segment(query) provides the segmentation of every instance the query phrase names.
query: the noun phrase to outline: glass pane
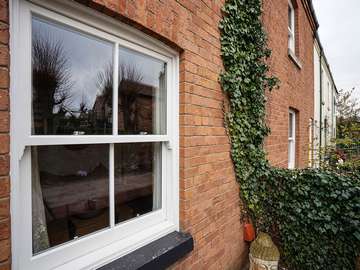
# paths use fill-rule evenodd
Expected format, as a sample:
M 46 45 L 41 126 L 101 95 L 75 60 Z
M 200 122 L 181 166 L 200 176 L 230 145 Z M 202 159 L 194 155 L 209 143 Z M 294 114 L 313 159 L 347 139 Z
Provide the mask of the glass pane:
M 293 28 L 292 25 L 292 12 L 293 12 L 291 7 L 289 4 L 288 9 L 288 26 L 291 30 Z
M 295 164 L 295 142 L 293 140 L 289 140 L 288 151 L 288 168 L 294 168 Z
M 34 17 L 32 23 L 32 134 L 41 135 L 48 135 L 61 134 L 65 135 L 102 134 L 112 134 L 112 72 L 113 44 L 58 24 Z
M 293 123 L 294 125 L 293 120 L 293 113 L 289 113 L 289 127 L 288 125 L 289 131 L 289 138 L 293 138 Z
M 161 143 L 132 143 L 128 144 L 115 144 L 115 222 L 118 223 L 161 208 Z
M 125 48 L 119 48 L 119 85 L 118 130 L 119 134 L 166 134 L 166 63 L 156 59 Z
M 35 254 L 52 247 L 105 228 L 109 226 L 109 145 L 68 145 L 66 146 L 44 146 L 32 147 L 32 212 L 33 234 L 33 253 Z

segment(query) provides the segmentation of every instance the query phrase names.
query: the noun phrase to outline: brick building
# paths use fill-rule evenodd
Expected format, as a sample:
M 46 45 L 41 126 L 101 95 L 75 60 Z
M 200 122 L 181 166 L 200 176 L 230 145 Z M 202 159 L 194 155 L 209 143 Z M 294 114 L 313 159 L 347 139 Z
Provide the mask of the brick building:
M 310 123 L 314 116 L 314 64 L 313 55 L 314 37 L 318 24 L 313 14 L 310 1 L 270 1 L 264 1 L 264 20 L 265 26 L 269 39 L 269 45 L 272 50 L 272 55 L 270 61 L 271 72 L 275 74 L 280 80 L 279 89 L 275 89 L 267 95 L 268 100 L 267 111 L 268 124 L 271 129 L 271 134 L 266 140 L 266 149 L 268 153 L 268 158 L 273 165 L 283 167 L 305 167 L 308 165 L 309 151 L 309 141 Z M 293 138 L 290 138 L 289 132 L 291 119 L 294 121 L 293 134 Z M 289 33 L 291 28 L 293 28 L 294 38 L 293 45 L 290 44 Z M 286 26 L 283 21 L 291 21 Z M 277 8 L 272 8 L 276 4 Z
M 84 269 L 107 268 L 108 263 L 121 264 L 135 258 L 138 248 L 147 248 L 155 241 L 164 255 L 150 256 L 167 266 L 189 251 L 186 256 L 173 265 L 173 269 L 239 269 L 247 262 L 248 246 L 243 240 L 243 226 L 240 220 L 239 186 L 236 182 L 230 155 L 230 146 L 224 125 L 223 104 L 225 97 L 218 82 L 222 66 L 218 27 L 224 0 L 194 1 L 185 0 L 109 1 L 102 0 L 52 1 L 0 0 L 0 7 L 0 195 L 0 269 Z M 314 35 L 317 25 L 309 0 L 265 0 L 264 5 L 264 21 L 273 55 L 270 60 L 271 70 L 281 81 L 280 89 L 268 94 L 268 122 L 273 131 L 265 143 L 269 158 L 274 165 L 289 166 L 289 147 L 295 155 L 292 166 L 305 167 L 309 140 L 309 120 L 313 114 L 314 81 L 313 54 Z M 146 112 L 140 110 L 132 99 L 134 82 L 146 86 Z M 102 120 L 95 125 L 84 120 L 92 107 Z M 294 117 L 294 144 L 289 146 L 289 111 Z M 165 241 L 156 241 L 164 238 L 184 244 L 173 248 L 174 253 L 170 256 Z M 135 128 L 134 119 L 139 119 L 147 131 Z M 123 85 L 128 92 L 123 100 L 118 85 Z M 190 234 L 172 234 L 179 230 Z M 150 259 L 147 263 L 157 263 Z

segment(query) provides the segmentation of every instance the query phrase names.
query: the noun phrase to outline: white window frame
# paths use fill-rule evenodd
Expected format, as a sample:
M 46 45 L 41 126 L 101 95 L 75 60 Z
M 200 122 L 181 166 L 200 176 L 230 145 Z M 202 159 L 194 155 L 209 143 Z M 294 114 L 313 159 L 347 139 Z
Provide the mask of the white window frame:
M 295 111 L 290 109 L 289 112 L 289 117 L 291 117 L 290 121 L 287 122 L 290 124 L 291 121 L 291 127 L 289 125 L 289 127 L 288 131 L 291 128 L 292 132 L 292 136 L 288 135 L 288 168 L 290 169 L 294 169 L 296 165 L 296 113 Z
M 311 167 L 313 166 L 314 156 L 314 120 L 315 119 L 311 118 L 309 120 L 309 160 L 308 164 L 310 168 Z
M 135 29 L 72 1 L 11 0 L 10 5 L 10 38 L 11 61 L 10 71 L 11 77 L 10 90 L 11 126 L 10 130 L 11 138 L 11 185 L 12 269 L 20 270 L 63 269 L 95 269 L 107 263 L 155 240 L 173 231 L 179 231 L 179 77 L 179 53 L 153 38 Z M 115 43 L 114 64 L 117 60 L 118 47 L 123 46 L 161 60 L 167 63 L 167 76 L 166 135 L 91 135 L 75 136 L 31 135 L 31 14 L 35 14 L 70 26 L 81 31 Z M 119 143 L 131 143 L 134 142 L 162 142 L 162 164 L 161 209 L 149 213 L 137 218 L 115 225 L 114 218 L 110 213 L 110 229 L 105 229 L 81 238 L 50 249 L 36 255 L 32 255 L 31 200 L 31 175 L 24 172 L 31 172 L 31 157 L 29 147 L 35 145 L 85 144 L 100 143 L 110 144 Z M 109 195 L 114 194 L 114 181 L 110 175 Z M 110 200 L 110 210 L 114 208 L 114 200 Z M 113 128 L 117 133 L 116 123 Z M 113 108 L 116 115 L 117 106 Z
M 288 24 L 288 47 L 294 54 L 295 52 L 295 14 L 295 10 L 291 0 L 289 0 L 288 3 L 288 12 L 290 8 L 290 27 Z M 289 18 L 289 14 L 288 14 L 288 18 Z

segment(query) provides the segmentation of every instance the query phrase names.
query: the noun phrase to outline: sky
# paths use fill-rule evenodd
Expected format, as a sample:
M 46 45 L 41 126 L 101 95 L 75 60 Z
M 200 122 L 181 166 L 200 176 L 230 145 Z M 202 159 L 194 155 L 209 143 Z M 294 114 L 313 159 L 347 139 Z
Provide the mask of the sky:
M 338 89 L 350 89 L 355 87 L 354 96 L 360 99 L 360 0 L 313 0 L 314 7 L 320 25 L 319 30 L 320 39 L 322 44 L 336 83 Z

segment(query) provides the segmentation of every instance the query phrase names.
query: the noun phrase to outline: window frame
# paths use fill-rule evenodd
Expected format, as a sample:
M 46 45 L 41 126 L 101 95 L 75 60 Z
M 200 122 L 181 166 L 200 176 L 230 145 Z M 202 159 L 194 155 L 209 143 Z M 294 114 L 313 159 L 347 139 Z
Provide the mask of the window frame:
M 288 49 L 292 51 L 295 55 L 296 40 L 295 31 L 296 31 L 295 26 L 295 9 L 293 3 L 289 0 L 288 3 L 288 13 L 291 12 L 288 15 L 288 19 L 290 14 L 290 23 L 291 27 L 289 25 L 289 21 L 288 24 Z
M 289 133 L 288 135 L 288 168 L 290 169 L 294 169 L 296 165 L 296 119 L 296 113 L 294 110 L 290 109 L 288 113 L 289 113 L 289 118 L 291 115 L 291 122 L 292 124 L 291 128 L 292 132 L 292 136 L 291 137 Z M 290 126 L 289 125 L 288 130 L 290 130 Z M 290 121 L 287 122 L 290 123 Z
M 12 0 L 10 4 L 11 61 L 10 72 L 11 76 L 10 93 L 11 123 L 10 121 L 11 155 L 10 172 L 11 176 L 12 250 L 13 257 L 11 266 L 15 269 L 83 269 L 99 267 L 171 232 L 179 230 L 179 76 L 179 56 L 178 52 L 149 36 L 135 29 L 79 4 L 68 1 L 54 1 L 48 2 L 37 0 L 30 1 L 22 0 Z M 31 18 L 32 14 L 63 24 L 109 41 L 116 44 L 114 48 L 114 66 L 117 66 L 119 45 L 167 62 L 166 129 L 166 135 L 115 135 L 117 131 L 117 121 L 114 122 L 112 135 L 31 135 Z M 32 255 L 31 202 L 31 176 L 23 173 L 31 171 L 30 154 L 29 147 L 43 145 L 80 144 L 89 144 L 100 143 L 109 145 L 110 151 L 114 143 L 134 143 L 137 142 L 162 142 L 162 208 L 134 219 L 119 224 L 109 229 L 102 230 L 81 238 L 50 249 L 40 254 Z M 113 119 L 117 118 L 117 106 L 113 106 Z M 117 91 L 113 91 L 113 103 L 117 97 Z M 110 184 L 109 197 L 114 192 Z M 115 75 L 114 89 L 117 84 Z
M 309 167 L 313 167 L 314 162 L 315 158 L 314 153 L 314 140 L 315 142 L 314 133 L 314 120 L 315 119 L 311 118 L 309 120 L 309 163 L 308 161 Z

